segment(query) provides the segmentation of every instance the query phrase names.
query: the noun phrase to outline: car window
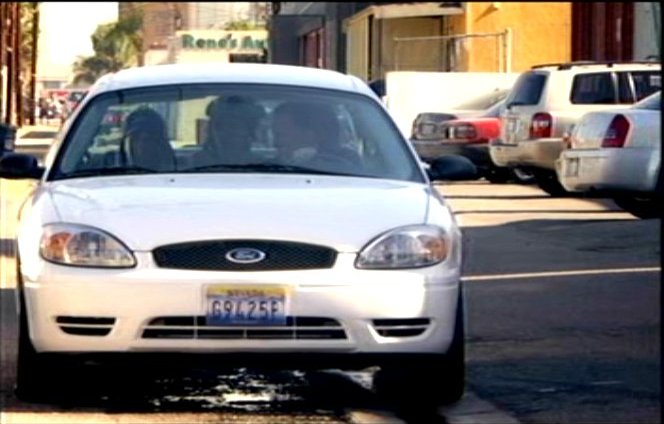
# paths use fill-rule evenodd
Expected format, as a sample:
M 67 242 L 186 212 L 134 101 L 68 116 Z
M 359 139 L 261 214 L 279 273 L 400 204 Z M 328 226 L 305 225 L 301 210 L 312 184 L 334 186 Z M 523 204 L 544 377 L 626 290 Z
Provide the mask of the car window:
M 544 74 L 533 72 L 525 72 L 517 80 L 506 101 L 507 105 L 537 105 L 539 102 L 547 80 L 547 76 Z
M 616 103 L 616 91 L 615 93 L 612 73 L 608 72 L 602 72 L 600 73 L 588 73 L 576 75 L 573 80 L 572 89 L 570 100 L 572 104 L 612 104 Z
M 634 98 L 632 86 L 632 83 L 629 72 L 618 72 L 618 89 L 619 103 L 630 104 L 634 103 Z
M 465 110 L 485 110 L 490 108 L 501 101 L 506 97 L 510 90 L 496 90 L 489 93 L 487 93 L 462 103 L 455 106 L 454 109 Z
M 634 88 L 636 96 L 636 100 L 638 101 L 660 90 L 661 90 L 661 78 L 660 71 L 632 71 L 631 73 L 634 84 Z
M 640 101 L 634 105 L 634 109 L 641 109 L 658 111 L 661 110 L 661 91 Z
M 57 179 L 77 176 L 89 171 L 116 168 L 117 173 L 140 171 L 129 156 L 139 156 L 140 150 L 131 153 L 136 141 L 132 141 L 140 131 L 132 129 L 133 122 L 150 121 L 149 138 L 142 150 L 156 157 L 159 151 L 174 158 L 168 166 L 150 166 L 143 170 L 161 172 L 242 172 L 241 166 L 260 164 L 283 165 L 284 142 L 277 143 L 276 113 L 287 105 L 299 105 L 298 115 L 292 116 L 295 124 L 305 129 L 291 137 L 306 147 L 348 156 L 345 161 L 319 163 L 306 168 L 313 171 L 422 182 L 423 176 L 420 167 L 397 128 L 384 110 L 373 99 L 357 94 L 322 89 L 264 85 L 218 84 L 192 84 L 184 86 L 162 86 L 104 93 L 92 98 L 77 117 L 64 141 L 49 178 Z M 323 122 L 331 123 L 333 129 L 321 127 Z M 275 166 L 265 171 L 278 172 L 281 168 Z M 283 168 L 285 172 L 293 172 L 293 168 Z M 141 115 L 146 119 L 132 118 Z

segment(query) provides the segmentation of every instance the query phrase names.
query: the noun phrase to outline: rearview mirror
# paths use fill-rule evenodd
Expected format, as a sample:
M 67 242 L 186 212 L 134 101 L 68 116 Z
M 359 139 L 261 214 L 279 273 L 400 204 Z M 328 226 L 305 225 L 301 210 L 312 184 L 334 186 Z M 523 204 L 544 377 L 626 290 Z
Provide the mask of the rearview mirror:
M 31 155 L 16 153 L 10 153 L 0 158 L 0 178 L 13 179 L 40 179 L 44 173 L 45 168 L 40 166 L 37 158 Z

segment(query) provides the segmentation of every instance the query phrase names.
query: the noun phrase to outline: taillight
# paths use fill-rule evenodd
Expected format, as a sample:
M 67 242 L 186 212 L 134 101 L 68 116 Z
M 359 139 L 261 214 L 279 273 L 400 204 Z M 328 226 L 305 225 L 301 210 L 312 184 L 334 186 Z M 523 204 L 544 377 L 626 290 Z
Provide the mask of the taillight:
M 549 113 L 539 112 L 533 115 L 531 123 L 530 132 L 530 138 L 546 138 L 551 137 L 552 127 L 552 117 Z
M 601 147 L 614 147 L 618 148 L 623 147 L 625 142 L 631 125 L 625 116 L 621 115 L 617 115 L 612 120 L 606 132 Z
M 448 138 L 452 139 L 465 140 L 471 140 L 477 138 L 477 132 L 475 126 L 469 123 L 460 123 L 462 124 L 453 125 L 449 127 L 449 134 Z

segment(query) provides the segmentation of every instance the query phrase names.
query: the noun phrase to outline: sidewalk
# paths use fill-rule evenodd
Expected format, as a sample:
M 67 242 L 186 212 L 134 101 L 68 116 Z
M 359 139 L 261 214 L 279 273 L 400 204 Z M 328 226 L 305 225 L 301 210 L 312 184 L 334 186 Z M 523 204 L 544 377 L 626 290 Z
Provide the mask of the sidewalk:
M 15 284 L 14 277 L 15 261 L 14 242 L 19 208 L 31 189 L 37 183 L 32 180 L 12 180 L 0 179 L 0 289 L 13 288 Z

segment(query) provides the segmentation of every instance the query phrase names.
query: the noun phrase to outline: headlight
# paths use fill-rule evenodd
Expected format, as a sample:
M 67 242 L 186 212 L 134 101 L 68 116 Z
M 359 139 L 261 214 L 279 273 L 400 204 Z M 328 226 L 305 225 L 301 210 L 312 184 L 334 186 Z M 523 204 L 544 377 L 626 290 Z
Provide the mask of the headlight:
M 136 266 L 136 261 L 131 252 L 116 238 L 100 230 L 91 227 L 69 224 L 51 224 L 44 226 L 40 244 L 40 253 L 43 258 L 48 261 L 66 265 L 93 267 L 124 268 Z
M 450 249 L 450 239 L 441 227 L 425 225 L 417 225 L 399 228 L 390 231 L 380 236 L 368 244 L 360 253 L 355 264 L 357 268 L 374 269 L 393 269 L 416 268 L 430 266 L 442 262 L 447 256 Z

